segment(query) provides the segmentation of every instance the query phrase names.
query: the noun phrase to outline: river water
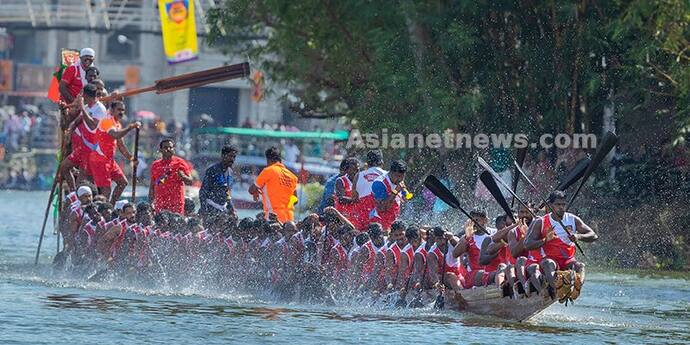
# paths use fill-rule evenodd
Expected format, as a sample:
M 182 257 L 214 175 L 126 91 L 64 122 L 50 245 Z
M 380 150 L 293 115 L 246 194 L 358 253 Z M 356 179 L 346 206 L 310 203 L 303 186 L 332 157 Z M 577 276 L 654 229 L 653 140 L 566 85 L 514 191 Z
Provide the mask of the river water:
M 173 344 L 288 343 L 303 344 L 408 342 L 438 344 L 473 343 L 481 344 L 562 343 L 587 344 L 611 343 L 640 344 L 690 344 L 690 282 L 684 279 L 644 278 L 634 275 L 591 270 L 580 298 L 571 306 L 553 305 L 536 317 L 524 323 L 508 322 L 492 318 L 429 310 L 397 310 L 365 307 L 353 301 L 352 305 L 335 307 L 282 303 L 259 297 L 239 294 L 211 292 L 203 287 L 190 287 L 180 291 L 150 290 L 125 285 L 116 286 L 57 278 L 48 265 L 55 253 L 55 239 L 49 224 L 38 268 L 32 266 L 47 194 L 43 192 L 0 191 L 0 319 L 0 344 Z

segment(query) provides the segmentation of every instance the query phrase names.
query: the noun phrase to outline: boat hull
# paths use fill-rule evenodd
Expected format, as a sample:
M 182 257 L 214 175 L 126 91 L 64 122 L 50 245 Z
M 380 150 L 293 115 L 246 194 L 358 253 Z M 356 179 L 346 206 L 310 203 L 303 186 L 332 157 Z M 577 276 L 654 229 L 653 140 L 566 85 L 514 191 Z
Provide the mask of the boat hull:
M 501 289 L 494 287 L 476 287 L 471 289 L 463 290 L 462 295 L 466 303 L 465 309 L 461 309 L 456 300 L 453 292 L 447 292 L 444 299 L 445 303 L 444 309 L 464 312 L 468 312 L 479 315 L 488 315 L 508 320 L 521 321 L 527 320 L 535 316 L 555 302 L 556 300 L 550 298 L 546 292 L 542 295 L 535 292 L 529 297 L 522 296 L 516 299 L 508 297 L 504 297 Z M 429 293 L 425 293 L 424 304 L 429 305 L 433 305 L 436 297 Z

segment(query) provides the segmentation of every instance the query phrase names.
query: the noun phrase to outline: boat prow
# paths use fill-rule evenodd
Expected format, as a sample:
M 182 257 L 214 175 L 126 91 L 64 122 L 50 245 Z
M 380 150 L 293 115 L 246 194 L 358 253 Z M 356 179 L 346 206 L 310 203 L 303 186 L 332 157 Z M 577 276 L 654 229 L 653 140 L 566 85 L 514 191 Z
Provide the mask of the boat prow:
M 556 301 L 550 297 L 545 290 L 542 295 L 534 292 L 528 297 L 522 296 L 515 298 L 504 296 L 502 289 L 495 287 L 476 287 L 462 291 L 462 296 L 465 302 L 464 308 L 461 308 L 453 292 L 448 290 L 445 295 L 445 305 L 443 309 L 464 312 L 468 312 L 479 315 L 485 315 L 492 316 L 508 320 L 521 321 L 527 320 L 537 315 Z M 427 293 L 425 299 L 425 305 L 433 305 L 436 298 Z

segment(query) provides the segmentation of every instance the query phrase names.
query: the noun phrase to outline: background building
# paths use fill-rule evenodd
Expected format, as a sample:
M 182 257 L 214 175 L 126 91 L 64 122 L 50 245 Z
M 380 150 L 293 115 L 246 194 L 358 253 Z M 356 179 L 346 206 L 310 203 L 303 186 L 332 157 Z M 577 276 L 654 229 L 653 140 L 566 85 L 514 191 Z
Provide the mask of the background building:
M 35 104 L 48 103 L 47 99 L 43 98 L 55 67 L 59 64 L 61 48 L 80 49 L 87 46 L 96 49 L 96 64 L 108 89 L 152 85 L 155 80 L 174 75 L 245 61 L 244 57 L 229 57 L 207 46 L 205 37 L 206 29 L 203 17 L 208 9 L 215 6 L 215 0 L 194 0 L 199 48 L 198 60 L 168 66 L 164 55 L 157 4 L 156 0 L 98 0 L 90 1 L 70 0 L 32 1 L 0 0 L 0 59 L 5 60 L 5 66 L 10 64 L 12 82 L 10 87 L 0 87 L 0 97 L 4 97 L 4 103 L 17 103 L 21 99 Z M 280 123 L 283 116 L 281 106 L 274 96 L 269 95 L 259 103 L 251 101 L 251 83 L 247 80 L 235 80 L 190 90 L 184 90 L 165 95 L 145 94 L 127 99 L 131 112 L 143 110 L 151 111 L 160 116 L 163 121 L 173 121 L 195 127 L 201 114 L 208 114 L 214 119 L 214 126 L 239 126 L 249 120 L 253 123 Z

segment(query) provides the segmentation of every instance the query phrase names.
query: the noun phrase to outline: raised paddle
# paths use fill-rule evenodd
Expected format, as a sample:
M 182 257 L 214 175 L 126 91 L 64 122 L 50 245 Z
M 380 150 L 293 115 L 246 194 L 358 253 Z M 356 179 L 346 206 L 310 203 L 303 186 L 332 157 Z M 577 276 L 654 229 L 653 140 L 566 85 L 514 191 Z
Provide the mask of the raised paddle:
M 136 188 L 137 182 L 138 152 L 139 142 L 140 128 L 136 128 L 135 130 L 134 149 L 133 158 L 132 181 L 132 203 L 136 205 Z M 153 186 L 150 187 L 153 188 Z
M 566 176 L 563 180 L 556 188 L 556 190 L 563 191 L 567 190 L 568 188 L 579 180 L 584 176 L 585 171 L 591 163 L 592 161 L 590 157 L 580 160 L 576 165 Z
M 578 187 L 572 195 L 566 206 L 566 211 L 568 210 L 579 193 L 581 189 L 593 172 L 604 159 L 613 148 L 617 142 L 618 138 L 615 134 L 609 131 L 604 135 L 601 146 L 599 145 L 593 157 L 591 162 L 585 171 Z
M 526 148 L 521 148 L 517 149 L 516 156 L 516 160 L 519 164 L 520 168 L 523 165 L 527 154 L 527 148 L 525 147 Z M 519 183 L 519 178 L 514 177 L 513 179 L 512 188 L 513 191 L 517 191 L 518 181 Z M 511 201 L 510 208 L 514 207 L 515 201 L 514 197 Z M 516 176 L 517 174 L 517 169 L 516 172 L 512 175 Z
M 516 171 L 518 171 L 519 175 L 526 181 L 538 195 L 543 205 L 545 205 L 550 213 L 554 212 L 552 208 L 548 202 L 544 198 L 540 193 L 540 192 L 534 183 L 530 180 L 526 174 L 517 164 L 517 162 L 514 162 L 516 167 L 517 167 Z M 561 219 L 556 220 L 559 224 L 568 234 L 568 235 L 572 235 L 565 225 L 563 224 Z M 586 256 L 577 242 L 575 241 L 576 246 L 580 250 L 581 254 L 586 257 Z
M 101 99 L 102 102 L 107 102 L 118 98 L 131 96 L 147 92 L 155 91 L 158 94 L 163 94 L 183 89 L 192 88 L 233 79 L 243 78 L 249 76 L 250 72 L 249 62 L 242 63 L 214 68 L 180 75 L 158 80 L 151 86 L 129 90 L 119 94 L 110 95 Z
M 576 165 L 566 176 L 561 183 L 557 186 L 555 190 L 561 191 L 565 191 L 572 185 L 578 181 L 583 176 L 585 171 L 591 162 L 591 160 L 588 156 L 587 158 L 580 160 Z M 542 203 L 536 208 L 541 209 L 546 205 Z
M 44 217 L 40 234 L 39 241 L 35 257 L 34 265 L 37 265 L 39 257 L 45 230 L 49 213 L 55 193 L 57 188 L 58 182 L 60 179 L 59 168 L 58 164 L 58 172 L 57 172 L 53 182 L 47 205 L 45 210 Z M 59 241 L 58 244 L 59 246 Z
M 479 164 L 486 169 L 486 171 L 490 172 L 498 182 L 506 188 L 508 188 L 493 169 L 489 166 L 487 162 L 478 156 Z M 534 218 L 537 218 L 537 216 L 526 203 L 521 200 L 512 190 L 508 189 L 511 194 L 521 205 L 527 209 Z M 586 256 L 584 252 L 577 241 L 573 241 L 583 256 Z M 567 233 L 570 237 L 572 234 L 559 220 L 559 223 Z
M 468 218 L 473 222 L 480 228 L 485 231 L 487 230 L 479 223 L 472 218 L 469 213 L 462 208 L 458 200 L 451 191 L 447 189 L 445 185 L 433 175 L 428 175 L 424 182 L 424 186 L 428 189 L 435 195 L 447 204 L 452 207 L 459 210 Z
M 62 162 L 64 158 L 65 146 L 65 140 L 61 137 L 61 143 L 60 147 L 58 163 L 51 190 L 45 212 L 41 230 L 35 258 L 35 265 L 37 265 L 39 257 L 48 216 L 52 202 L 56 192 L 56 190 L 60 191 L 58 194 L 59 202 L 61 201 L 61 188 L 58 188 L 59 183 L 61 182 L 60 167 Z M 58 207 L 58 217 L 61 207 Z M 58 236 L 58 248 L 59 246 L 59 234 Z
M 493 177 L 495 181 L 508 190 L 508 191 L 513 197 L 519 203 L 529 210 L 533 217 L 537 217 L 531 210 L 528 206 L 522 199 L 518 197 L 516 193 L 510 189 L 507 185 L 494 170 L 482 157 L 478 157 L 478 161 L 480 165 L 484 168 L 486 172 L 490 173 Z
M 486 187 L 494 198 L 504 211 L 511 219 L 515 220 L 513 214 L 512 210 L 496 182 L 494 178 L 488 171 L 485 171 L 480 174 L 480 180 Z M 512 199 L 515 200 L 515 198 Z

